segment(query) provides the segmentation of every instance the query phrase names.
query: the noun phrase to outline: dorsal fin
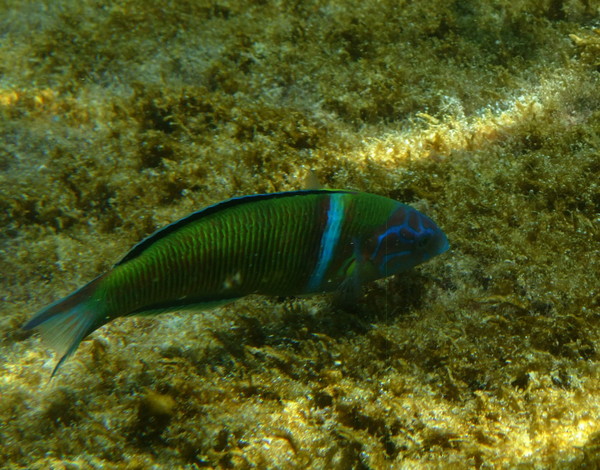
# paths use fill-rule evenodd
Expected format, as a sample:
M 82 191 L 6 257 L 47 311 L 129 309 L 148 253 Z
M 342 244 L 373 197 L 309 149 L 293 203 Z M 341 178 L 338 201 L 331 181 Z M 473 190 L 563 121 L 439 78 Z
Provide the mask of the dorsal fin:
M 295 196 L 306 195 L 340 193 L 347 193 L 353 191 L 339 190 L 318 189 L 314 190 L 303 190 L 251 195 L 236 197 L 217 203 L 195 212 L 160 229 L 155 232 L 135 245 L 115 266 L 120 265 L 137 257 L 144 251 L 159 240 L 188 224 L 196 221 L 202 218 L 232 207 L 237 206 L 251 202 Z

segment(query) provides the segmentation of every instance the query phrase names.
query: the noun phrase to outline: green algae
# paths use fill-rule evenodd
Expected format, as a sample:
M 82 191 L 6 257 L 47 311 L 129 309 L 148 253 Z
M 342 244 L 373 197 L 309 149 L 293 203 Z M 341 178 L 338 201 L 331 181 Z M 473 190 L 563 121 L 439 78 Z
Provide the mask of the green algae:
M 0 70 L 0 192 L 2 312 L 0 319 L 0 439 L 4 444 L 0 466 L 10 468 L 394 468 L 594 468 L 597 460 L 600 374 L 598 368 L 600 240 L 598 37 L 592 26 L 598 12 L 590 1 L 472 2 L 112 2 L 56 2 L 4 2 Z M 203 206 L 236 195 L 300 188 L 309 169 L 314 169 L 327 186 L 367 190 L 414 204 L 437 220 L 451 239 L 452 251 L 411 273 L 367 286 L 355 310 L 337 306 L 328 296 L 301 300 L 252 298 L 200 315 L 186 313 L 116 321 L 91 336 L 49 385 L 52 357 L 35 336 L 18 329 L 34 311 L 83 284 L 115 262 L 134 243 L 157 228 Z

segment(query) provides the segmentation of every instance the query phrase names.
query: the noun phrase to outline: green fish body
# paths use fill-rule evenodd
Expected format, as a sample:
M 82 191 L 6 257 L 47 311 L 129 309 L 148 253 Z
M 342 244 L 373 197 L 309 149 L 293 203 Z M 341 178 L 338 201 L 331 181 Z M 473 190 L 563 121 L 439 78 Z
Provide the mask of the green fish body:
M 37 328 L 61 357 L 53 373 L 87 335 L 113 319 L 121 316 L 203 308 L 226 303 L 250 294 L 286 296 L 326 292 L 358 285 L 406 270 L 448 249 L 448 239 L 431 219 L 411 207 L 381 196 L 344 190 L 307 190 L 240 197 L 225 201 L 196 212 L 163 228 L 133 247 L 129 253 L 111 269 L 75 292 L 40 311 L 25 325 L 25 329 Z

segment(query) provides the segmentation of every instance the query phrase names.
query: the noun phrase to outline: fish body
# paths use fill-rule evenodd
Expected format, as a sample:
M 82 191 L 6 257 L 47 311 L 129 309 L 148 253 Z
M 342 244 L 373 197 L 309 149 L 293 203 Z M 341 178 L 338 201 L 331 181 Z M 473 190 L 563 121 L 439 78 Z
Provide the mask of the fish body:
M 136 245 L 111 269 L 72 294 L 40 311 L 25 325 L 25 329 L 37 328 L 61 357 L 55 369 L 74 351 L 83 338 L 112 319 L 122 316 L 190 309 L 196 310 L 229 302 L 250 294 L 286 296 L 327 292 L 354 286 L 406 270 L 448 249 L 447 237 L 431 219 L 409 206 L 378 195 L 344 190 L 305 190 L 234 198 L 203 209 L 165 227 Z

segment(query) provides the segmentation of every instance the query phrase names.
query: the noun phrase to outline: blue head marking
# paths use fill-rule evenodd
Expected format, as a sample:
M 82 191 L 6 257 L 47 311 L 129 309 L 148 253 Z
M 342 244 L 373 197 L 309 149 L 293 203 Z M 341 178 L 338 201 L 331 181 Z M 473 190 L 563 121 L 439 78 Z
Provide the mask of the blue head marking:
M 400 205 L 390 216 L 384 225 L 366 244 L 368 251 L 367 256 L 382 277 L 391 275 L 408 269 L 444 252 L 450 247 L 446 235 L 429 217 L 406 205 Z

